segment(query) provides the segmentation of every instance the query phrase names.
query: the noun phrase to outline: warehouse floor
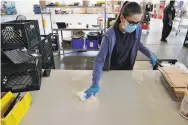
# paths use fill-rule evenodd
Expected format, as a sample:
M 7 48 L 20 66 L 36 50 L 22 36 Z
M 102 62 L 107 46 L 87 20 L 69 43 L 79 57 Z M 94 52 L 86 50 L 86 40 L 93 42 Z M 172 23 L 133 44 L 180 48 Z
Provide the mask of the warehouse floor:
M 161 20 L 152 20 L 150 26 L 150 31 L 148 35 L 147 36 L 145 31 L 143 31 L 142 36 L 142 41 L 154 54 L 158 59 L 176 59 L 184 64 L 188 67 L 188 48 L 183 47 L 183 43 L 185 38 L 186 33 L 186 29 L 181 29 L 180 33 L 176 36 L 176 32 L 174 28 L 171 33 L 170 35 L 167 39 L 169 43 L 165 43 L 160 41 L 162 29 L 162 24 Z M 89 51 L 91 52 L 87 52 L 75 53 L 67 54 L 64 56 L 56 56 L 55 59 L 56 68 L 59 69 L 65 69 L 69 70 L 73 69 L 84 70 L 88 70 L 92 69 L 93 65 L 93 61 L 98 52 L 93 52 Z M 139 52 L 137 58 L 136 64 L 134 69 L 151 69 L 151 65 L 150 65 L 148 60 L 143 54 Z M 174 24 L 175 26 L 174 25 L 175 29 L 177 27 L 176 25 L 178 24 Z

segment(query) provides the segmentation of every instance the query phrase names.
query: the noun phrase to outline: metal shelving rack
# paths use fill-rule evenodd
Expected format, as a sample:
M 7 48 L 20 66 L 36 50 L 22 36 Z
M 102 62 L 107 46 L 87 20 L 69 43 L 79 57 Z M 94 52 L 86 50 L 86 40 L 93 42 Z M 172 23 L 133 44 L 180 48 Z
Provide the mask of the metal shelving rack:
M 58 6 L 47 6 L 45 7 L 49 8 L 50 22 L 52 34 L 54 30 L 53 28 L 52 19 L 52 13 L 51 8 L 66 8 L 64 9 L 69 8 L 86 8 L 84 9 L 91 8 L 103 8 L 104 25 L 104 29 L 100 30 L 102 32 L 106 30 L 106 17 L 107 19 L 106 10 L 106 0 L 105 1 L 105 2 L 104 6 L 100 7 L 102 6 L 86 6 L 88 7 L 80 6 L 60 6 L 62 5 Z M 79 50 L 67 49 L 71 51 L 73 52 L 68 52 L 70 53 L 74 52 L 83 51 L 97 51 L 100 49 L 92 50 L 87 50 L 85 49 Z M 61 53 L 60 50 L 64 50 L 63 51 L 63 55 L 67 54 L 69 54 L 64 52 L 66 49 L 62 48 L 62 49 L 59 50 L 59 55 L 61 55 Z M 63 32 L 62 34 L 63 29 L 61 32 L 62 37 L 61 35 L 62 39 L 63 37 Z M 43 19 L 43 15 L 41 12 L 41 16 Z M 44 28 L 44 32 L 45 34 L 45 30 Z M 82 30 L 86 30 L 88 29 L 84 29 Z M 56 29 L 56 33 L 58 32 Z M 63 43 L 63 38 L 62 41 Z M 69 31 L 71 31 L 70 29 Z M 99 31 L 98 29 L 97 31 Z
M 181 28 L 186 29 L 187 31 L 187 35 L 186 33 L 184 44 L 182 44 L 186 47 L 188 47 L 188 29 L 188 25 L 182 25 L 182 23 L 184 19 L 188 19 L 188 15 L 185 15 L 181 17 L 180 20 L 178 27 L 178 29 L 176 33 L 176 35 L 179 33 Z
M 104 13 L 103 11 L 104 21 L 104 32 L 106 30 L 106 26 L 105 28 L 106 22 L 106 3 L 103 7 L 95 6 L 90 6 L 86 7 L 82 6 L 47 6 L 48 9 L 49 7 L 49 13 L 50 17 L 51 29 L 53 33 L 52 19 L 52 15 L 51 8 L 65 8 L 63 9 L 72 8 L 86 8 L 84 9 L 91 8 L 103 8 Z

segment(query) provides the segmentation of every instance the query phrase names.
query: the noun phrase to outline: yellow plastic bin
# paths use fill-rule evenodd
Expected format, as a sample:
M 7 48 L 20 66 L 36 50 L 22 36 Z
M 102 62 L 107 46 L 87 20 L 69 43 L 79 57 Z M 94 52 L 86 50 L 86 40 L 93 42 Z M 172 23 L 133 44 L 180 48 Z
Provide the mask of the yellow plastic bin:
M 28 110 L 30 106 L 32 99 L 31 94 L 28 92 L 27 92 L 22 99 L 18 102 L 17 102 L 13 108 L 6 117 L 1 118 L 1 125 L 19 125 L 20 122 Z M 1 114 L 5 114 L 4 113 L 11 103 L 16 97 L 15 95 L 10 92 L 9 92 L 0 100 L 1 106 Z

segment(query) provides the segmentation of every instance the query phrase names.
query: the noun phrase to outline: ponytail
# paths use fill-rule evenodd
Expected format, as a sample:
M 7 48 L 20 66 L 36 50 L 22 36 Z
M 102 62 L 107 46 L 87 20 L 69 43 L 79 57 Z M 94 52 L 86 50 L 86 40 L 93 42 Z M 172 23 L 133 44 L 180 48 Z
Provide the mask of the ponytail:
M 130 1 L 125 1 L 121 8 L 120 12 L 114 24 L 114 26 L 118 27 L 120 22 L 120 17 L 124 7 L 125 7 L 125 4 L 126 6 L 129 2 Z
M 120 16 L 122 15 L 126 17 L 130 16 L 134 14 L 141 14 L 142 12 L 142 10 L 139 4 L 135 2 L 131 2 L 125 1 L 121 9 L 117 19 L 115 23 L 114 22 L 114 26 L 116 26 L 116 27 L 120 25 L 118 24 L 122 21 L 120 21 Z

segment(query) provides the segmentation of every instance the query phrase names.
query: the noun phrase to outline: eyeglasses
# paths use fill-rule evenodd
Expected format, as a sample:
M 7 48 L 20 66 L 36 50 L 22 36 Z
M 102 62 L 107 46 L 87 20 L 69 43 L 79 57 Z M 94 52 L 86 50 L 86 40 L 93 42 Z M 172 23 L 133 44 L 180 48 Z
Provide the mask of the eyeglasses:
M 130 24 L 128 25 L 133 25 L 131 26 L 139 24 L 141 21 L 138 22 L 130 21 L 125 17 L 124 16 L 125 20 L 128 20 L 126 21 Z

